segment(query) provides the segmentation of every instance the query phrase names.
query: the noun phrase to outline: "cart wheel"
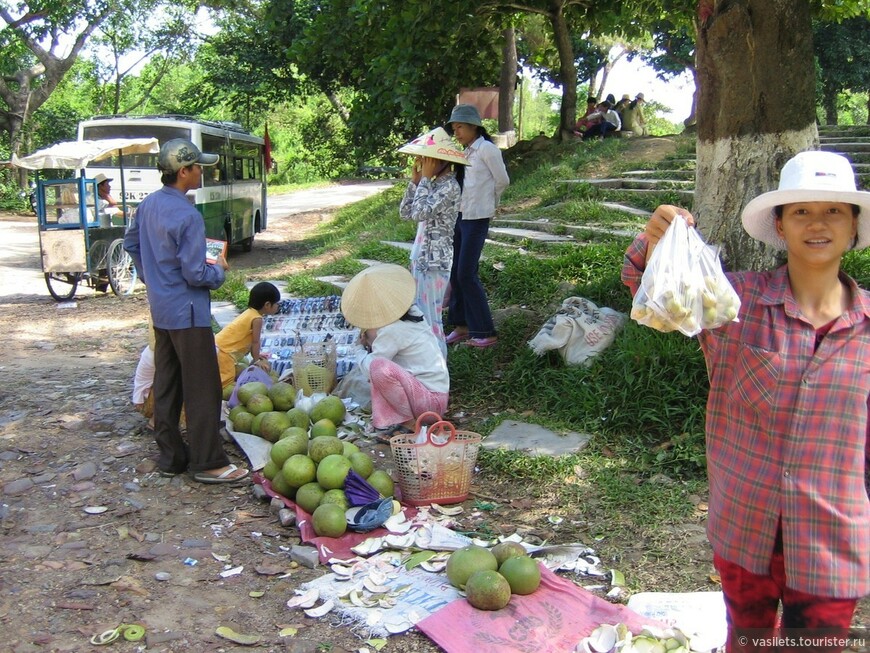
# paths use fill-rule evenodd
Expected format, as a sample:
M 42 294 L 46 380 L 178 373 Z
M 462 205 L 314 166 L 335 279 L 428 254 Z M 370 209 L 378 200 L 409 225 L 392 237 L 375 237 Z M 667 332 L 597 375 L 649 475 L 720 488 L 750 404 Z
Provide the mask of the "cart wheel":
M 119 296 L 124 296 L 132 294 L 137 281 L 137 273 L 132 259 L 124 249 L 123 244 L 123 239 L 115 239 L 109 247 L 108 258 L 108 274 L 109 282 L 114 293 Z
M 45 273 L 44 275 L 47 287 L 52 297 L 57 301 L 64 301 L 72 298 L 75 294 L 79 282 L 81 278 L 81 273 Z

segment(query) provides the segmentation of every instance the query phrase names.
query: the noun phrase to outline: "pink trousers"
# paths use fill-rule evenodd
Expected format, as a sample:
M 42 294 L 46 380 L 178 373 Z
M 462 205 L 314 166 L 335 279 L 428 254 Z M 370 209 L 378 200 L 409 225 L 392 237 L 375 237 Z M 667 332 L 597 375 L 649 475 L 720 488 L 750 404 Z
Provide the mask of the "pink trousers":
M 375 428 L 383 428 L 415 419 L 424 412 L 431 411 L 443 415 L 447 407 L 449 394 L 430 390 L 408 371 L 388 359 L 376 357 L 371 361 L 370 370 L 372 405 L 372 423 Z

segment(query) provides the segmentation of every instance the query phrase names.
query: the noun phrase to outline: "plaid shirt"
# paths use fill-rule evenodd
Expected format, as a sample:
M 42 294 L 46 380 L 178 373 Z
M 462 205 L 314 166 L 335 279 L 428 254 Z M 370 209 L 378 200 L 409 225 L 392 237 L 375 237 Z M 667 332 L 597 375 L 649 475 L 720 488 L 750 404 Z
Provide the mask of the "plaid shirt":
M 870 392 L 870 295 L 843 273 L 840 279 L 852 289 L 849 310 L 838 318 L 815 351 L 816 329 L 802 317 L 790 289 L 786 267 L 764 273 L 745 272 L 727 275 L 742 301 L 738 321 L 698 335 L 706 360 L 710 383 L 706 423 L 707 460 L 710 495 L 707 535 L 716 554 L 756 574 L 768 573 L 777 527 L 782 520 L 786 572 L 790 588 L 819 596 L 853 598 L 870 594 L 870 503 L 864 483 L 868 451 L 868 403 Z M 645 267 L 646 237 L 641 234 L 627 250 L 622 275 L 623 282 L 636 293 Z

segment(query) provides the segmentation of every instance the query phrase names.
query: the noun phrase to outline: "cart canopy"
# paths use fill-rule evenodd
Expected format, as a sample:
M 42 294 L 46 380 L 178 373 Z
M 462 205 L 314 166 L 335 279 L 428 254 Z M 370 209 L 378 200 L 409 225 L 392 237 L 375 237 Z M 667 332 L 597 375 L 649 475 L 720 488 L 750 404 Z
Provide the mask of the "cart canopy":
M 78 169 L 86 167 L 91 161 L 98 161 L 109 156 L 136 154 L 154 154 L 159 152 L 159 143 L 157 138 L 115 138 L 107 139 L 61 142 L 22 158 L 12 155 L 12 165 L 32 170 L 49 169 Z

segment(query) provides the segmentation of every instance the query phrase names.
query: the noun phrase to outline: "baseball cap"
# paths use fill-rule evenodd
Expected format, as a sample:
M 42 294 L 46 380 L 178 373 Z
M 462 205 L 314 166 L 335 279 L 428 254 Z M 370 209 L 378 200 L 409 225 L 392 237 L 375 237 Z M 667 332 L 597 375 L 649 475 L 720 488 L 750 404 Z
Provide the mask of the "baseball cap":
M 219 155 L 201 152 L 197 146 L 188 140 L 179 138 L 170 140 L 163 144 L 160 149 L 157 166 L 162 172 L 176 172 L 180 169 L 197 163 L 204 166 L 215 165 L 219 159 Z

